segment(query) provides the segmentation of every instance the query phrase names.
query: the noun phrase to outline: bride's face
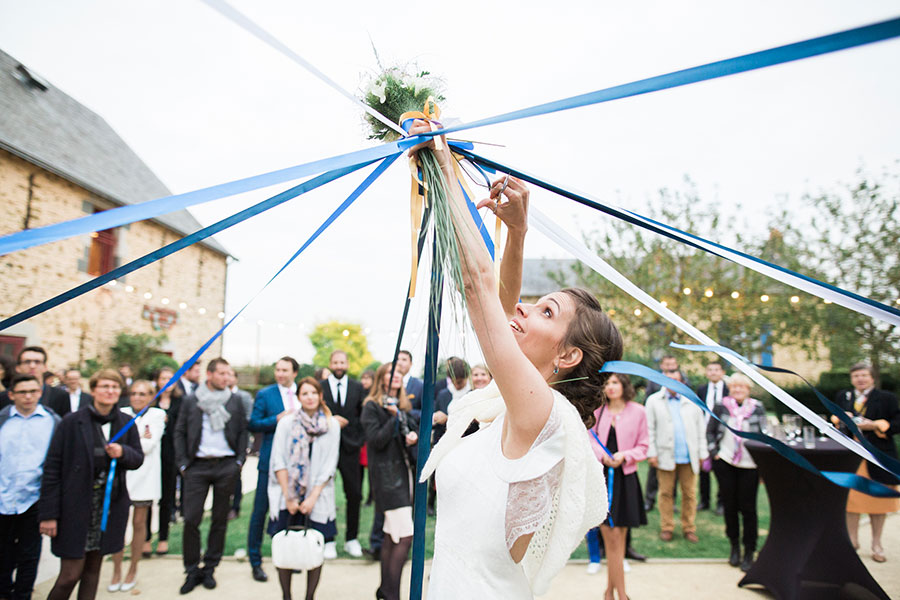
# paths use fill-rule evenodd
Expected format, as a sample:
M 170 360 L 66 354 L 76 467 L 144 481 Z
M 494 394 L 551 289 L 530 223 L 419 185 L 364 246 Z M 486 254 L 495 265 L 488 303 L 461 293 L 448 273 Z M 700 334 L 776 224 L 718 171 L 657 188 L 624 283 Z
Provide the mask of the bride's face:
M 510 321 L 510 326 L 521 350 L 537 369 L 546 377 L 552 372 L 559 359 L 562 343 L 575 312 L 575 303 L 567 293 L 555 292 L 542 298 L 535 304 L 519 303 L 516 307 L 516 314 Z

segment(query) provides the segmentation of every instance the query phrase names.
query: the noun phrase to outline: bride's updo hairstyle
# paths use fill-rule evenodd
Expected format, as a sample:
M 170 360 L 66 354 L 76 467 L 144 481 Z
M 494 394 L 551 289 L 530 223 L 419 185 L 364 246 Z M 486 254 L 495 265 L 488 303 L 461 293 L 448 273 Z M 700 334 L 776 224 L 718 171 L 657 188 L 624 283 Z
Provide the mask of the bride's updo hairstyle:
M 568 372 L 561 372 L 559 378 L 563 381 L 552 386 L 565 396 L 578 411 L 587 427 L 592 427 L 595 421 L 593 412 L 600 405 L 603 394 L 603 388 L 608 375 L 598 372 L 607 361 L 621 360 L 623 353 L 623 339 L 618 329 L 593 295 L 581 288 L 568 288 L 561 291 L 574 301 L 576 309 L 562 342 L 562 347 L 576 347 L 582 351 L 582 361 Z

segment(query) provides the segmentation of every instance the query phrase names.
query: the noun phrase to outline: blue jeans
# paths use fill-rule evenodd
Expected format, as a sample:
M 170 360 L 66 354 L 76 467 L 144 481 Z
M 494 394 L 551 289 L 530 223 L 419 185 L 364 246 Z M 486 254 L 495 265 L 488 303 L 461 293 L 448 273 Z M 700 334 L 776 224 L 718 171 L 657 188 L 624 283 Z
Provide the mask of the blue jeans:
M 258 477 L 252 514 L 250 519 L 247 542 L 249 559 L 251 566 L 259 566 L 262 562 L 261 548 L 265 522 L 268 510 L 268 496 L 267 492 L 268 480 L 268 468 L 264 471 L 258 471 Z
M 600 536 L 599 527 L 589 530 L 586 537 L 590 563 L 600 563 L 602 556 L 600 544 Z

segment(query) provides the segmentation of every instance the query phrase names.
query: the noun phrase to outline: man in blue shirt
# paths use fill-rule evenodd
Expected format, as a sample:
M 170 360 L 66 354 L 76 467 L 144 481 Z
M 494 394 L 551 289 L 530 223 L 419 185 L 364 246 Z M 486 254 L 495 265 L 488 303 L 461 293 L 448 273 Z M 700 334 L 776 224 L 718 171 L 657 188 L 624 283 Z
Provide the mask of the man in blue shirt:
M 696 509 L 696 476 L 700 469 L 700 463 L 709 456 L 705 433 L 705 419 L 702 411 L 688 399 L 666 388 L 648 396 L 645 406 L 649 438 L 648 464 L 656 470 L 659 484 L 660 540 L 671 541 L 674 534 L 674 493 L 677 479 L 683 495 L 681 517 L 682 532 L 687 542 L 698 543 L 695 521 Z M 677 369 L 663 373 L 671 379 L 682 381 L 681 374 Z
M 40 381 L 33 375 L 17 374 L 12 379 L 9 395 L 13 405 L 0 410 L 0 598 L 15 600 L 30 600 L 40 557 L 42 539 L 40 535 L 37 502 L 39 498 L 44 462 L 53 432 L 60 419 L 52 410 L 39 404 L 43 390 Z

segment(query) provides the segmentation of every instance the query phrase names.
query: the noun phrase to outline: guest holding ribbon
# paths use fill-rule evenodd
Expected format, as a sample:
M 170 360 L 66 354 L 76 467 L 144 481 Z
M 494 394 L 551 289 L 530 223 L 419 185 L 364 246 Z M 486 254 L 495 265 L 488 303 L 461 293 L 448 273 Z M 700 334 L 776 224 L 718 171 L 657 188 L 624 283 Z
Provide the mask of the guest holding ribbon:
M 300 380 L 297 389 L 299 408 L 291 409 L 288 416 L 279 420 L 272 439 L 267 488 L 270 516 L 268 531 L 272 535 L 294 526 L 305 525 L 322 533 L 326 542 L 333 541 L 337 533 L 334 481 L 338 463 L 340 443 L 340 424 L 325 404 L 321 384 L 310 376 Z M 321 566 L 307 572 L 306 600 L 313 600 L 322 570 Z M 291 600 L 292 570 L 279 568 L 278 573 L 283 599 Z
M 135 417 L 134 427 L 140 435 L 140 441 L 144 456 L 143 464 L 139 469 L 127 472 L 126 477 L 127 488 L 133 509 L 131 555 L 129 570 L 123 581 L 122 576 L 123 549 L 113 555 L 113 575 L 107 591 L 113 592 L 120 591 L 127 592 L 135 587 L 139 560 L 143 553 L 150 510 L 154 501 L 160 500 L 161 494 L 161 440 L 165 429 L 166 413 L 161 408 L 149 407 L 141 416 L 136 416 L 154 399 L 154 385 L 148 380 L 138 380 L 133 382 L 129 389 L 130 406 L 120 410 L 130 418 Z
M 145 459 L 136 427 L 130 426 L 117 443 L 107 442 L 127 425 L 131 419 L 116 407 L 125 384 L 117 371 L 104 368 L 89 379 L 94 403 L 66 416 L 57 428 L 51 441 L 44 467 L 39 511 L 41 532 L 52 538 L 51 547 L 53 554 L 60 558 L 60 572 L 47 600 L 67 600 L 78 583 L 78 600 L 93 600 L 96 595 L 103 556 L 116 553 L 123 548 L 130 503 L 126 480 L 126 472 L 140 467 Z M 109 493 L 108 518 L 105 531 L 100 530 L 105 497 Z M 116 475 L 108 482 L 111 459 L 117 459 Z
M 855 419 L 858 428 L 872 445 L 886 454 L 895 458 L 898 456 L 894 438 L 900 431 L 900 408 L 895 394 L 876 389 L 874 376 L 871 366 L 863 362 L 851 366 L 850 373 L 852 389 L 840 391 L 834 401 Z M 859 549 L 858 534 L 859 519 L 861 514 L 869 514 L 872 533 L 872 559 L 877 562 L 885 562 L 886 558 L 881 540 L 886 514 L 900 510 L 900 498 L 878 498 L 850 489 L 847 502 L 847 526 L 849 535 L 854 548 Z M 862 476 L 897 489 L 896 479 L 878 466 L 863 460 L 856 473 Z M 831 418 L 836 425 L 840 424 L 836 417 Z
M 752 564 L 758 538 L 757 495 L 759 483 L 758 470 L 749 452 L 744 446 L 744 440 L 731 432 L 717 419 L 710 419 L 707 428 L 708 451 L 714 462 L 713 467 L 720 489 L 723 505 L 727 536 L 731 544 L 730 565 L 740 567 L 742 571 L 748 571 Z M 762 402 L 750 397 L 752 386 L 751 379 L 740 373 L 734 373 L 728 383 L 729 394 L 712 409 L 715 415 L 733 429 L 750 432 L 761 432 L 766 421 L 765 409 Z M 743 523 L 743 537 L 740 536 L 739 515 Z M 743 542 L 744 553 L 741 559 L 741 542 Z
M 410 458 L 414 456 L 418 424 L 410 412 L 411 404 L 402 383 L 402 375 L 396 371 L 391 379 L 391 363 L 385 363 L 377 369 L 373 387 L 363 405 L 361 420 L 368 449 L 370 480 L 373 490 L 376 512 L 384 513 L 384 537 L 380 553 L 381 567 L 381 583 L 375 594 L 378 599 L 399 600 L 402 571 L 413 540 L 412 493 L 415 468 Z
M 179 504 L 176 500 L 177 484 L 180 477 L 176 463 L 174 444 L 174 435 L 182 399 L 182 387 L 177 385 L 168 386 L 157 399 L 157 407 L 165 412 L 166 416 L 164 432 L 161 441 L 160 457 L 161 461 L 161 496 L 159 500 L 159 534 L 156 549 L 156 555 L 166 555 L 168 551 L 168 538 L 170 523 Z M 157 390 L 165 388 L 175 372 L 172 368 L 164 367 L 154 377 L 155 385 Z M 152 513 L 152 507 L 147 514 L 147 541 L 144 547 L 145 558 L 151 549 L 150 542 L 152 537 L 150 529 Z
M 444 138 L 432 138 L 426 144 L 437 161 L 446 184 L 468 314 L 495 381 L 456 400 L 451 407 L 446 431 L 421 472 L 421 481 L 435 471 L 438 489 L 435 547 L 428 592 L 429 600 L 468 598 L 531 598 L 544 593 L 588 530 L 604 520 L 607 512 L 603 470 L 591 451 L 586 426 L 591 426 L 606 376 L 597 373 L 606 361 L 620 359 L 624 348 L 621 335 L 595 297 L 582 289 L 566 289 L 546 295 L 535 304 L 516 303 L 521 289 L 523 248 L 527 227 L 528 188 L 515 177 L 500 178 L 492 184 L 490 198 L 480 202 L 480 207 L 488 207 L 507 225 L 509 232 L 500 268 L 499 294 L 492 262 L 457 182 L 453 159 Z M 413 135 L 431 133 L 430 123 L 417 119 L 409 132 Z M 491 423 L 469 437 L 462 436 L 473 419 Z
M 611 600 L 617 595 L 620 600 L 626 600 L 624 565 L 627 534 L 631 528 L 646 525 L 647 521 L 637 469 L 638 463 L 646 459 L 649 445 L 649 438 L 645 410 L 643 406 L 634 401 L 636 394 L 628 376 L 623 374 L 611 374 L 602 391 L 606 402 L 594 412 L 596 421 L 591 431 L 590 442 L 595 455 L 607 469 L 607 480 L 609 500 L 609 515 L 600 528 L 607 559 L 608 581 L 605 598 Z M 593 549 L 590 534 L 588 540 L 591 562 L 599 567 L 599 548 L 595 541 Z

